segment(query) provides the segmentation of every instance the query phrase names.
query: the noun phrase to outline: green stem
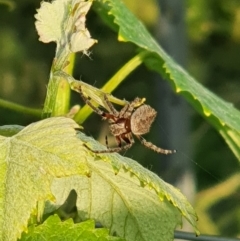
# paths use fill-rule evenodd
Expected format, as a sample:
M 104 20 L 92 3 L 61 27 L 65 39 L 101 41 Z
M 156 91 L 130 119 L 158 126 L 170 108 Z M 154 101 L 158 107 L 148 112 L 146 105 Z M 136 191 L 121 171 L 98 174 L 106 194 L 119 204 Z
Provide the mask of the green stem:
M 149 53 L 150 52 L 144 51 L 134 57 L 129 61 L 113 76 L 101 89 L 103 91 L 107 93 L 112 93 L 123 81 L 128 75 L 140 65 Z
M 71 92 L 70 91 L 70 87 L 67 81 L 66 80 L 56 76 L 55 73 L 60 70 L 64 71 L 69 74 L 72 74 L 73 69 L 75 61 L 75 54 L 69 54 L 68 52 L 61 55 L 59 55 L 63 58 L 60 58 L 55 61 L 53 61 L 53 64 L 51 70 L 50 77 L 47 89 L 47 93 L 45 101 L 42 115 L 45 117 L 56 116 L 60 116 L 64 115 L 69 111 L 70 97 Z
M 140 65 L 149 53 L 147 51 L 143 51 L 134 57 L 129 61 L 112 77 L 101 89 L 103 91 L 107 93 L 112 93 L 123 81 L 130 73 Z M 75 121 L 81 124 L 87 119 L 92 112 L 92 109 L 88 107 L 90 106 L 85 105 L 74 117 Z
M 0 106 L 1 106 L 8 109 L 13 110 L 17 112 L 21 112 L 22 113 L 31 115 L 35 116 L 39 118 L 41 118 L 42 111 L 39 109 L 35 109 L 23 106 L 18 104 L 12 103 L 12 102 L 1 99 L 0 100 Z

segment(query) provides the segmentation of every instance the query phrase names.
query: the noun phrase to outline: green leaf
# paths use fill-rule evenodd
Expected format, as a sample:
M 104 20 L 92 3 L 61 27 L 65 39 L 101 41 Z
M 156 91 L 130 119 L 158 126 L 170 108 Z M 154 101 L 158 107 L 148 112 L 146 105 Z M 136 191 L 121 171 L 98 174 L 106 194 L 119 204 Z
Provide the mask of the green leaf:
M 25 128 L 13 137 L 4 137 L 0 136 L 0 224 L 0 240 L 15 241 L 22 231 L 26 229 L 29 217 L 36 207 L 37 201 L 49 199 L 54 200 L 50 187 L 53 178 L 76 174 L 88 174 L 89 170 L 85 162 L 85 152 L 83 148 L 79 148 L 80 142 L 76 137 L 76 132 L 73 128 L 78 128 L 78 125 L 70 119 L 59 117 L 42 121 L 32 124 Z
M 160 179 L 157 175 L 144 168 L 137 162 L 129 158 L 124 157 L 116 153 L 111 154 L 99 155 L 94 156 L 96 160 L 101 160 L 111 165 L 104 164 L 102 171 L 100 167 L 102 162 L 95 161 L 96 167 L 93 169 L 96 170 L 97 178 L 104 178 L 105 181 L 109 182 L 108 187 L 104 187 L 105 190 L 110 188 L 110 192 L 117 192 L 121 200 L 125 196 L 127 202 L 123 205 L 131 205 L 131 203 L 137 203 L 137 207 L 131 207 L 129 211 L 136 209 L 136 214 L 134 215 L 146 218 L 146 222 L 153 223 L 160 226 L 154 229 L 157 235 L 153 235 L 155 237 L 163 235 L 164 230 L 171 230 L 170 225 L 180 225 L 179 220 L 172 208 L 174 207 L 178 209 L 183 216 L 192 224 L 198 234 L 198 231 L 196 225 L 197 216 L 191 205 L 178 189 Z M 92 149 L 96 150 L 103 149 L 102 145 L 90 138 L 80 133 L 79 135 L 84 142 L 91 146 Z M 139 223 L 137 225 L 141 226 L 140 230 L 142 230 L 143 236 L 147 236 L 146 240 L 150 240 L 152 239 L 152 234 L 148 233 L 148 225 L 145 226 Z M 163 210 L 170 213 L 164 217 Z M 142 219 L 136 216 L 136 220 L 140 220 Z M 109 194 L 110 196 L 114 196 L 116 194 Z M 120 188 L 123 192 L 118 192 Z M 96 197 L 101 195 L 99 192 Z
M 185 216 L 195 229 L 198 234 L 196 224 L 197 216 L 193 209 L 186 199 L 179 191 L 169 184 L 166 183 L 157 176 L 134 161 L 117 154 L 107 154 L 103 155 L 94 156 L 94 159 L 88 158 L 88 164 L 91 171 L 91 178 L 80 176 L 58 179 L 54 181 L 52 188 L 54 194 L 57 200 L 57 206 L 62 204 L 66 198 L 66 193 L 69 193 L 73 188 L 78 194 L 77 205 L 81 220 L 92 218 L 98 221 L 104 226 L 110 229 L 111 233 L 116 233 L 127 240 L 157 240 L 173 240 L 173 231 L 177 225 L 181 225 L 181 215 Z M 91 144 L 91 148 L 96 149 L 104 148 L 91 138 L 87 137 L 83 134 L 79 133 L 80 139 L 88 144 Z
M 97 220 L 102 225 L 110 229 L 111 233 L 115 233 L 119 236 L 129 240 L 148 241 L 163 240 L 161 241 L 173 240 L 174 229 L 181 224 L 180 214 L 174 206 L 170 204 L 167 200 L 161 201 L 156 192 L 148 187 L 141 187 L 139 179 L 131 175 L 131 171 L 126 173 L 122 170 L 116 176 L 112 167 L 106 163 L 99 160 L 92 163 L 92 173 L 91 178 L 80 176 L 58 179 L 53 184 L 52 189 L 57 199 L 57 204 L 61 204 L 65 199 L 68 192 L 74 188 L 78 194 L 77 206 L 79 211 L 80 219 L 85 220 L 90 218 Z
M 27 221 L 36 209 L 37 202 L 48 201 L 56 202 L 56 208 L 63 205 L 70 190 L 75 189 L 77 194 L 77 209 L 81 220 L 94 219 L 109 229 L 113 233 L 128 240 L 148 241 L 155 240 L 172 240 L 175 227 L 180 224 L 182 215 L 196 228 L 196 215 L 192 207 L 181 193 L 171 185 L 166 183 L 157 176 L 134 161 L 116 154 L 111 154 L 94 156 L 83 146 L 83 142 L 98 150 L 103 147 L 96 142 L 80 132 L 77 138 L 75 129 L 80 127 L 72 120 L 64 117 L 56 117 L 33 123 L 25 128 L 13 137 L 6 137 L 0 136 L 0 188 L 0 240 L 7 241 L 13 241 L 20 236 L 21 232 L 27 230 Z
M 240 140 L 240 110 L 235 109 L 233 105 L 223 100 L 211 92 L 199 83 L 192 77 L 169 56 L 165 52 L 153 38 L 149 33 L 144 26 L 126 7 L 122 1 L 116 0 L 99 0 L 97 11 L 106 19 L 107 15 L 111 15 L 108 19 L 110 22 L 113 18 L 114 24 L 119 25 L 119 33 L 118 38 L 122 41 L 130 41 L 150 54 L 144 59 L 149 68 L 153 69 L 158 72 L 169 81 L 173 85 L 176 92 L 183 95 L 194 107 L 198 112 L 202 115 L 217 129 L 227 142 L 237 158 L 240 160 L 240 148 L 239 141 L 235 142 L 234 140 Z M 227 130 L 232 130 L 230 135 Z
M 64 241 L 100 241 L 98 240 L 105 241 L 125 241 L 121 238 L 109 236 L 109 230 L 102 228 L 95 229 L 95 224 L 93 220 L 89 220 L 81 223 L 74 224 L 71 218 L 64 222 L 61 222 L 60 218 L 56 215 L 49 217 L 44 223 L 36 227 L 33 226 L 29 228 L 28 233 L 23 233 L 22 237 L 19 241 L 62 241 L 64 236 Z

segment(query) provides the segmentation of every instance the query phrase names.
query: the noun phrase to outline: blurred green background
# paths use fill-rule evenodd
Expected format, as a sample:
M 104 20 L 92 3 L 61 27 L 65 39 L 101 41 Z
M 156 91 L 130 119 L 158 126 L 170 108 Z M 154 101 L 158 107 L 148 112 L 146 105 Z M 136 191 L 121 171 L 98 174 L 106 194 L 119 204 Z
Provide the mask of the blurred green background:
M 240 0 L 203 0 L 199 1 L 188 0 L 183 3 L 185 25 L 183 31 L 186 35 L 185 56 L 187 70 L 202 84 L 227 101 L 231 102 L 240 110 Z M 191 149 L 188 154 L 174 146 L 168 148 L 175 149 L 191 163 L 192 181 L 185 184 L 186 188 L 191 187 L 192 192 L 197 192 L 190 197 L 195 201 L 200 220 L 200 232 L 234 236 L 240 235 L 240 181 L 239 176 L 233 176 L 240 171 L 238 162 L 219 134 L 200 116 L 188 105 L 189 135 L 181 137 L 191 143 Z M 0 0 L 0 44 L 1 48 L 0 61 L 0 98 L 33 108 L 42 108 L 44 102 L 49 73 L 55 50 L 55 43 L 45 44 L 38 41 L 38 36 L 34 25 L 36 9 L 40 7 L 40 1 L 36 0 L 6 1 Z M 87 26 L 93 38 L 98 39 L 98 44 L 92 47 L 90 58 L 78 53 L 74 73 L 74 77 L 100 88 L 120 67 L 136 54 L 136 49 L 131 43 L 118 43 L 116 33 L 112 32 L 102 21 L 93 10 L 87 16 Z M 156 108 L 159 99 L 157 91 L 153 89 L 157 82 L 162 80 L 157 79 L 155 74 L 142 65 L 127 78 L 113 94 L 121 99 L 133 100 L 136 96 L 146 97 L 149 104 Z M 157 0 L 125 0 L 127 5 L 144 23 L 152 34 L 157 36 L 157 27 L 161 18 L 161 12 Z M 137 143 L 132 149 L 123 154 L 140 162 L 148 168 L 164 177 L 165 171 L 158 154 L 151 152 Z M 98 139 L 104 144 L 105 134 L 109 136 L 110 142 L 115 140 L 107 131 L 108 125 L 101 121 L 100 117 L 94 114 L 84 123 L 85 133 Z M 0 104 L 0 125 L 13 124 L 26 125 L 38 120 L 38 118 L 3 108 Z M 158 135 L 162 139 L 160 143 L 167 141 L 170 137 L 164 126 L 160 123 L 161 113 L 159 113 L 155 124 L 146 139 L 160 145 Z M 72 104 L 84 104 L 78 94 L 72 93 Z M 177 155 L 173 161 L 178 162 Z M 172 15 L 171 10 L 167 14 Z

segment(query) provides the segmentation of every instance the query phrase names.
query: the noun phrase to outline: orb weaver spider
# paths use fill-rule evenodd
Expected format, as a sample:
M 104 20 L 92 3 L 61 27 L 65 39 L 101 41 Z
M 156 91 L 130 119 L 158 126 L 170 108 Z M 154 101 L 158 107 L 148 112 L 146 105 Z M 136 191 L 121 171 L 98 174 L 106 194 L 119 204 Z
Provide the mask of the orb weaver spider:
M 89 98 L 85 97 L 81 87 L 80 86 L 79 91 L 82 98 L 87 105 L 91 107 L 94 112 L 101 116 L 104 120 L 108 120 L 111 134 L 115 137 L 118 147 L 110 148 L 108 146 L 108 141 L 106 136 L 106 143 L 107 149 L 101 150 L 92 150 L 91 148 L 84 144 L 86 148 L 95 153 L 109 153 L 118 152 L 129 149 L 134 143 L 133 135 L 137 137 L 142 144 L 146 147 L 158 153 L 166 154 L 171 154 L 176 152 L 176 150 L 168 150 L 158 147 L 152 143 L 145 140 L 141 135 L 148 133 L 157 113 L 153 108 L 148 105 L 143 104 L 144 100 L 137 97 L 133 101 L 128 103 L 119 111 L 117 111 L 109 100 L 106 94 L 104 96 L 104 100 L 107 106 L 108 106 L 109 112 L 105 112 L 100 109 L 96 107 L 91 103 Z M 124 141 L 127 144 L 122 145 Z

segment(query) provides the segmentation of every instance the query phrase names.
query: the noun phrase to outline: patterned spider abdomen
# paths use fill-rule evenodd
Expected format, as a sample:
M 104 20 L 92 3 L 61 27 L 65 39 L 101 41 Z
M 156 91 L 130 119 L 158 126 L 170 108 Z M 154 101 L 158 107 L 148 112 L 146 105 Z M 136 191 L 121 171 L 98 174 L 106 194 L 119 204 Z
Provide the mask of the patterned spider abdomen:
M 142 135 L 148 133 L 152 124 L 155 119 L 157 113 L 153 108 L 148 105 L 146 105 L 144 104 L 135 110 L 131 116 L 130 121 L 131 126 L 131 130 L 134 135 Z

